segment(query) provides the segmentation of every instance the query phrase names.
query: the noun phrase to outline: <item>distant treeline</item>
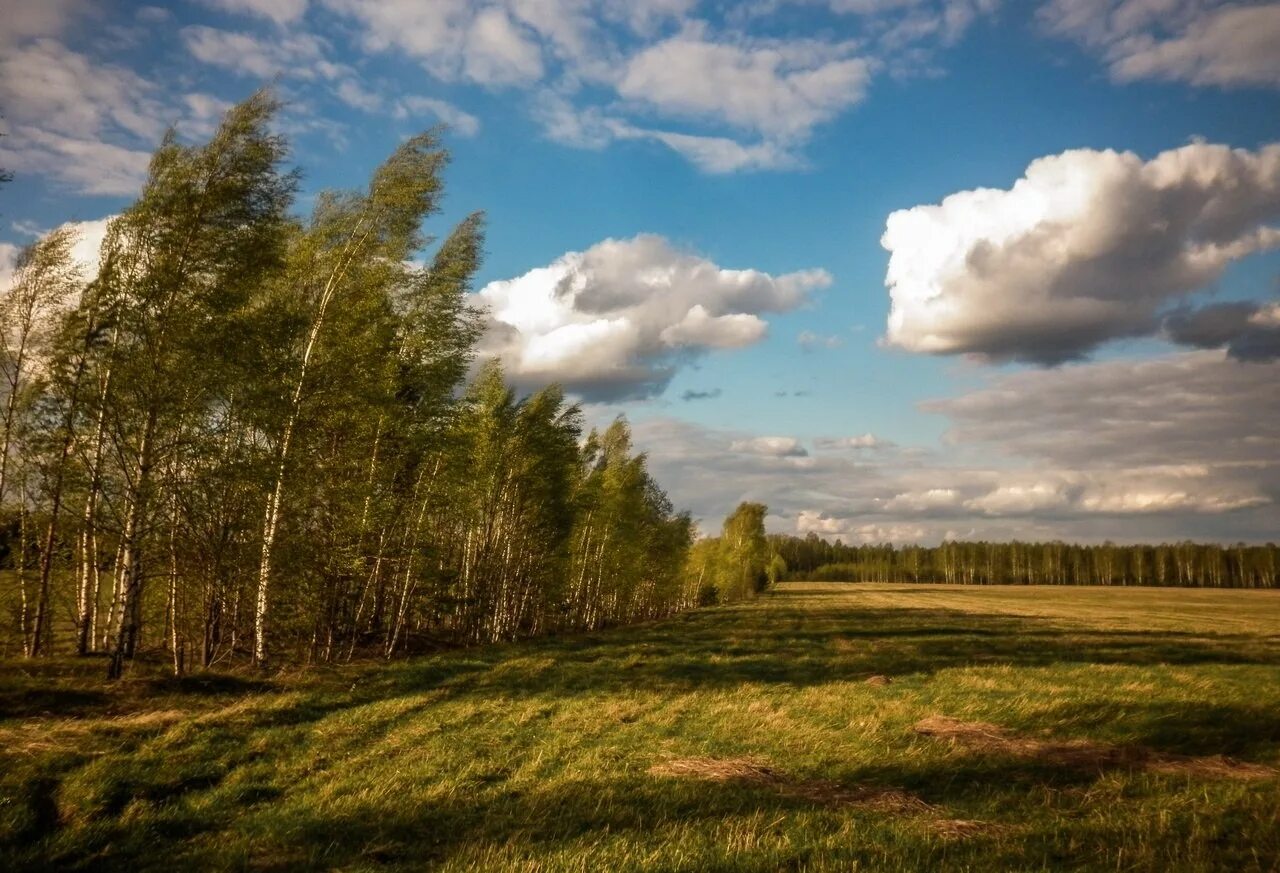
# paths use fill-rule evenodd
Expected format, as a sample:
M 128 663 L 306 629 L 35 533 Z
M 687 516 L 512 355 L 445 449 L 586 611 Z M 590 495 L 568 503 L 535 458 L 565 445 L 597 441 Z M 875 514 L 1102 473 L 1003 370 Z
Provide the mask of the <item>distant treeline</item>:
M 0 653 L 104 653 L 113 678 L 143 649 L 171 657 L 174 670 L 238 662 L 281 664 L 397 653 L 445 643 L 478 643 L 655 618 L 702 603 L 754 596 L 766 562 L 762 509 L 751 508 L 727 526 L 731 539 L 699 547 L 696 573 L 689 570 L 694 527 L 650 476 L 624 421 L 584 436 L 581 412 L 555 387 L 518 399 L 495 364 L 486 365 L 464 388 L 483 321 L 467 297 L 482 251 L 482 216 L 472 214 L 430 248 L 421 227 L 438 210 L 447 155 L 431 133 L 406 140 L 374 174 L 365 190 L 320 193 L 308 218 L 293 215 L 298 174 L 284 167 L 288 145 L 273 129 L 277 103 L 263 92 L 230 111 L 208 143 L 187 146 L 168 135 L 154 156 L 140 198 L 111 220 L 96 270 L 85 271 L 72 259 L 73 232 L 54 230 L 22 252 L 11 287 L 0 297 L 0 571 L 4 627 Z
M 936 547 L 880 545 L 857 546 L 828 542 L 813 533 L 804 538 L 774 535 L 769 537 L 772 550 L 786 562 L 786 578 L 828 581 L 923 582 L 961 584 L 1024 584 L 1170 586 L 1236 588 L 1276 588 L 1280 567 L 1280 546 L 1270 544 L 1260 546 L 1200 544 L 1188 542 L 1156 545 L 1082 545 L 1057 542 L 1038 543 L 946 542 Z

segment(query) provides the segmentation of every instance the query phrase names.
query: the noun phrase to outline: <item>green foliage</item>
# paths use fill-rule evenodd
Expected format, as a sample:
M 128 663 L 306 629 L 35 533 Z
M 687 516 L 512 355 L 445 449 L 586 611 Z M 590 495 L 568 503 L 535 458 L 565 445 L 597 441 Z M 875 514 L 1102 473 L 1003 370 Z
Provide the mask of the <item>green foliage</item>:
M 1073 544 L 1058 542 L 1036 543 L 946 542 L 937 547 L 878 545 L 852 546 L 838 541 L 830 543 L 811 533 L 805 538 L 777 535 L 769 537 L 773 549 L 786 560 L 790 578 L 830 581 L 897 581 L 981 584 L 1134 585 L 1193 587 L 1272 588 L 1280 586 L 1280 547 L 1273 545 L 1222 545 L 1185 542 L 1159 545 Z
M 752 599 L 778 579 L 780 565 L 785 572 L 785 566 L 771 548 L 765 534 L 764 523 L 768 508 L 761 503 L 743 502 L 724 521 L 720 537 L 698 541 L 690 554 L 686 575 L 690 578 L 698 606 Z
M 438 212 L 448 155 L 434 131 L 408 139 L 376 169 L 364 190 L 321 192 L 305 220 L 290 214 L 298 173 L 284 169 L 288 144 L 272 130 L 279 103 L 263 91 L 231 110 L 207 144 L 184 144 L 170 133 L 155 154 L 141 196 L 110 224 L 96 275 L 86 284 L 70 266 L 70 233 L 57 231 L 24 254 L 16 287 L 4 300 L 6 340 L 20 327 L 29 357 L 3 363 L 10 384 L 0 476 L 3 543 L 18 578 L 2 589 L 14 618 L 0 634 L 0 649 L 19 639 L 26 654 L 106 651 L 114 677 L 138 654 L 162 652 L 177 673 L 245 660 L 280 665 L 500 640 L 656 618 L 695 605 L 684 572 L 693 529 L 649 475 L 623 420 L 583 441 L 581 415 L 556 386 L 518 398 L 491 362 L 464 388 L 484 319 L 469 294 L 484 248 L 484 216 L 472 213 L 436 242 L 424 226 Z M 69 605 L 57 642 L 41 643 L 53 601 Z M 9 459 L 22 458 L 20 476 L 5 479 Z

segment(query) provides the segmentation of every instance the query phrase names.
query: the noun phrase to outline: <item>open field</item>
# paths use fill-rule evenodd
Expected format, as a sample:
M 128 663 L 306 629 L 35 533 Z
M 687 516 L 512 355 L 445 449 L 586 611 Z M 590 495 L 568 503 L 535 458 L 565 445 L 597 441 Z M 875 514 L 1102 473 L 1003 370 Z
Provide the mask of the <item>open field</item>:
M 213 675 L 177 681 L 141 670 L 112 688 L 101 682 L 102 661 L 0 665 L 0 868 L 258 869 L 771 870 L 1277 870 L 1280 864 L 1280 592 L 1086 588 L 979 588 L 791 583 L 751 604 L 702 610 L 658 623 L 581 636 L 450 652 L 391 665 L 363 665 L 290 676 Z

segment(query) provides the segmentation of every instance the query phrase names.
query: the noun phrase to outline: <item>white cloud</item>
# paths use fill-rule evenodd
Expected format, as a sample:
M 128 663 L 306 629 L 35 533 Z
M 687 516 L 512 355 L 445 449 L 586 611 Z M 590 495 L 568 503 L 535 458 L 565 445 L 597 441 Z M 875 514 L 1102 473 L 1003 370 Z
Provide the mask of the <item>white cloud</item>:
M 1193 0 L 1052 0 L 1039 10 L 1039 19 L 1050 32 L 1076 41 L 1102 55 L 1114 80 L 1162 79 L 1184 81 L 1201 86 L 1280 86 L 1280 3 L 1228 4 Z
M 1109 339 L 1155 333 L 1162 306 L 1212 284 L 1229 264 L 1252 253 L 1280 246 L 1280 229 L 1265 223 L 1280 216 L 1280 143 L 1253 152 L 1197 142 L 1159 155 L 1147 163 L 1131 152 L 1076 150 L 1035 160 L 1010 190 L 977 189 L 951 195 L 938 204 L 896 211 L 889 216 L 881 244 L 891 252 L 886 281 L 892 300 L 886 340 L 912 351 L 940 354 L 975 353 L 992 358 L 1054 363 L 1079 357 Z
M 159 89 L 151 82 L 123 67 L 99 63 L 51 38 L 40 37 L 15 46 L 0 44 L 0 104 L 11 127 L 0 144 L 0 165 L 17 172 L 47 175 L 79 193 L 107 195 L 134 194 L 143 179 L 151 150 L 156 145 L 175 111 L 161 100 Z
M 791 447 L 789 436 L 762 444 L 757 433 L 713 429 L 669 418 L 648 418 L 634 422 L 635 441 L 678 507 L 687 507 L 712 530 L 741 499 L 767 503 L 772 530 L 876 541 L 939 541 L 944 538 L 1144 541 L 1273 539 L 1280 524 L 1280 404 L 1275 404 L 1275 387 L 1280 381 L 1280 362 L 1240 365 L 1219 352 L 1182 352 L 1144 361 L 1111 361 L 1016 373 L 993 378 L 988 387 L 927 405 L 926 411 L 944 415 L 953 423 L 946 452 L 920 447 L 890 451 L 827 452 L 819 439 L 811 457 L 777 457 Z M 602 422 L 613 412 L 600 410 Z
M 491 282 L 476 297 L 490 312 L 490 325 L 480 351 L 502 359 L 512 376 L 526 385 L 559 381 L 572 391 L 593 398 L 654 395 L 664 389 L 678 365 L 710 350 L 739 347 L 760 340 L 767 327 L 760 315 L 790 310 L 804 302 L 810 290 L 830 284 L 830 276 L 820 269 L 775 276 L 756 270 L 726 269 L 696 255 L 679 251 L 661 236 L 642 235 L 626 240 L 608 239 L 582 252 L 569 252 L 550 264 L 510 280 Z
M 777 436 L 762 436 L 748 439 L 736 440 L 730 443 L 730 451 L 741 453 L 759 455 L 777 458 L 793 458 L 808 457 L 808 452 L 796 438 Z
M 790 168 L 800 166 L 800 161 L 787 145 L 765 140 L 745 144 L 728 137 L 682 133 L 638 126 L 595 107 L 577 108 L 563 95 L 547 93 L 540 96 L 534 107 L 534 116 L 541 124 L 548 139 L 570 146 L 598 150 L 616 141 L 650 141 L 660 143 L 683 157 L 703 172 L 714 174 Z
M 538 81 L 544 76 L 540 48 L 501 10 L 490 7 L 480 12 L 471 23 L 468 33 L 463 65 L 466 75 L 474 81 L 487 84 L 515 84 Z
M 883 507 L 886 512 L 912 514 L 930 512 L 942 509 L 949 509 L 961 504 L 961 492 L 954 488 L 931 488 L 923 491 L 909 491 L 898 494 L 883 503 Z
M 0 48 L 10 45 L 16 45 L 31 38 L 60 35 L 77 14 L 85 11 L 89 8 L 86 0 L 9 0 L 0 0 L 0 14 L 5 24 L 0 29 Z
M 373 113 L 381 111 L 384 103 L 381 96 L 364 88 L 361 84 L 352 79 L 344 79 L 337 86 L 334 92 L 338 99 L 349 106 L 366 112 Z
M 77 192 L 90 195 L 125 196 L 137 193 L 145 177 L 151 152 L 123 147 L 99 140 L 75 138 L 35 128 L 15 128 L 12 135 L 0 141 L 0 164 L 13 171 L 48 175 Z
M 425 115 L 432 116 L 448 125 L 451 130 L 465 137 L 475 136 L 480 130 L 480 122 L 477 117 L 444 100 L 417 95 L 407 95 L 397 99 L 393 115 L 400 119 L 415 118 Z
M 919 542 L 927 538 L 930 532 L 922 525 L 908 523 L 884 524 L 861 522 L 855 519 L 837 517 L 813 510 L 802 510 L 796 517 L 794 533 L 802 536 L 811 532 L 829 539 L 840 539 L 849 544 L 878 544 L 889 543 L 902 544 Z
M 72 259 L 80 267 L 81 273 L 86 279 L 96 274 L 102 243 L 105 238 L 108 224 L 114 216 L 108 216 L 100 219 L 67 223 L 62 226 L 72 230 L 76 237 L 70 251 Z M 0 292 L 7 290 L 12 284 L 14 270 L 20 250 L 20 246 L 0 242 Z M 21 232 L 33 236 L 42 236 L 46 231 L 25 226 Z
M 155 86 L 134 73 L 121 67 L 93 63 L 86 55 L 72 51 L 54 39 L 38 39 L 19 48 L 6 51 L 0 56 L 0 103 L 8 119 L 16 125 L 34 125 L 49 131 L 75 137 L 91 137 L 114 131 L 157 141 L 164 130 L 161 105 L 154 99 Z
M 228 13 L 252 15 L 268 19 L 281 26 L 293 23 L 301 19 L 307 10 L 307 0 L 199 0 L 205 5 Z
M 389 110 L 393 117 L 400 120 L 417 119 L 428 116 L 444 122 L 460 135 L 473 137 L 479 130 L 480 124 L 477 118 L 444 100 L 417 95 L 404 95 L 389 101 L 381 94 L 369 89 L 354 79 L 342 79 L 335 88 L 333 93 L 346 105 L 371 114 L 377 114 Z
M 687 311 L 682 320 L 663 329 L 659 335 L 662 342 L 671 347 L 737 348 L 753 344 L 763 338 L 767 331 L 767 324 L 754 313 L 732 313 L 721 315 L 713 315 L 701 304 L 696 304 Z
M 822 438 L 814 442 L 818 448 L 826 450 L 839 450 L 843 449 L 866 450 L 882 449 L 893 447 L 894 443 L 868 432 L 860 435 L 832 438 Z
M 992 515 L 1029 515 L 1048 510 L 1062 510 L 1070 504 L 1070 497 L 1062 491 L 1061 487 L 1053 483 L 1036 482 L 1031 484 L 1016 484 L 1000 486 L 987 493 L 964 502 L 965 508 Z
M 347 68 L 326 61 L 327 45 L 321 38 L 308 33 L 301 33 L 275 38 L 260 38 L 247 33 L 224 30 L 203 25 L 189 25 L 180 31 L 184 47 L 199 61 L 247 77 L 266 79 L 285 74 L 300 79 L 335 79 L 348 72 Z
M 461 0 L 435 0 L 425 3 L 414 0 L 324 0 L 326 6 L 336 12 L 356 19 L 362 25 L 364 46 L 373 51 L 398 50 L 420 61 L 431 74 L 443 80 L 464 79 L 486 85 L 529 85 L 543 79 L 544 69 L 541 47 L 527 27 L 517 22 L 501 4 L 480 6 Z
M 712 174 L 723 174 L 744 171 L 791 168 L 799 165 L 799 160 L 783 145 L 769 140 L 747 145 L 726 137 L 687 134 L 641 128 L 619 122 L 609 128 L 617 139 L 646 139 L 659 142 L 686 158 L 702 171 Z
M 819 348 L 835 349 L 844 345 L 844 339 L 837 335 L 821 335 L 809 330 L 804 330 L 797 337 L 797 342 L 804 351 L 812 351 Z
M 945 43 L 994 6 L 994 0 L 922 0 L 921 11 L 935 21 L 929 31 L 902 38 L 895 46 L 878 45 L 876 58 L 867 46 L 885 29 L 878 22 L 867 27 L 868 37 L 839 41 L 799 36 L 763 38 L 735 25 L 757 17 L 729 8 L 717 28 L 696 14 L 698 0 L 441 0 L 320 0 L 327 9 L 356 22 L 361 43 L 369 51 L 397 51 L 417 60 L 431 75 L 444 81 L 538 90 L 529 102 L 534 116 L 551 140 L 575 147 L 598 149 L 623 140 L 661 143 L 708 174 L 804 167 L 799 151 L 817 125 L 827 122 L 861 101 L 876 69 L 891 66 L 897 75 L 915 63 L 907 59 L 920 40 Z M 672 36 L 670 25 L 678 20 L 682 27 Z M 896 4 L 886 14 L 901 14 Z
M 676 115 L 698 118 L 708 117 L 785 142 L 805 138 L 816 124 L 861 101 L 870 77 L 872 63 L 862 57 L 847 57 L 854 47 L 812 42 L 777 43 L 755 46 L 709 41 L 695 29 L 649 47 L 632 57 L 617 87 L 619 95 Z

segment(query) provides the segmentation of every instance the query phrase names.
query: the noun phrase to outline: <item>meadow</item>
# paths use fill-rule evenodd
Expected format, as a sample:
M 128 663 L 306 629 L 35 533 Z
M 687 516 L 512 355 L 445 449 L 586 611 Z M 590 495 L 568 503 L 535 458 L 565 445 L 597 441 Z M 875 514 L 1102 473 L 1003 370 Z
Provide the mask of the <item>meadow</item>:
M 101 658 L 0 662 L 0 869 L 687 870 L 1277 870 L 1280 856 L 1280 591 L 812 583 L 781 584 L 754 601 L 696 610 L 664 620 L 599 632 L 447 651 L 408 660 L 281 673 L 205 672 L 174 679 L 162 663 L 137 662 L 123 681 L 104 683 Z

